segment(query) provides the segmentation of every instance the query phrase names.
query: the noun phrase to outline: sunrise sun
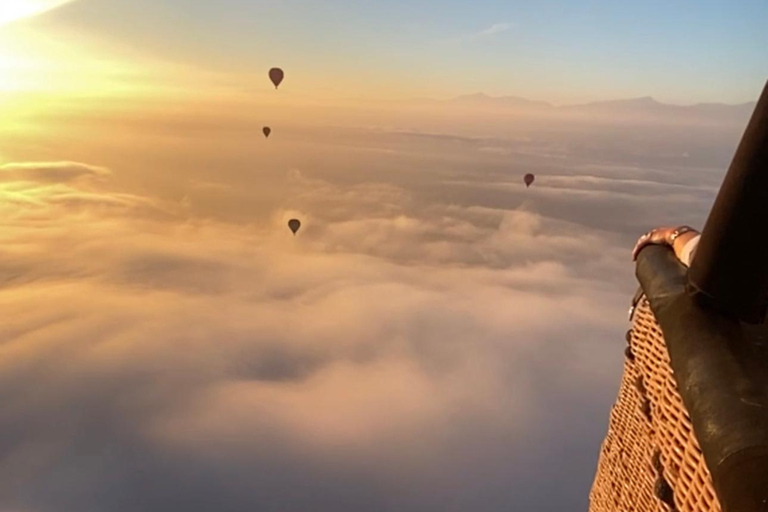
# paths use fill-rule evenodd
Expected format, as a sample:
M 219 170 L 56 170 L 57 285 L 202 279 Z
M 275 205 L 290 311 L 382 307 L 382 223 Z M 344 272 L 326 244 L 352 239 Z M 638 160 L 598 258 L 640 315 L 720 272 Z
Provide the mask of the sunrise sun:
M 71 2 L 73 0 L 2 0 L 0 3 L 0 26 L 21 19 L 33 16 L 52 9 L 64 4 Z

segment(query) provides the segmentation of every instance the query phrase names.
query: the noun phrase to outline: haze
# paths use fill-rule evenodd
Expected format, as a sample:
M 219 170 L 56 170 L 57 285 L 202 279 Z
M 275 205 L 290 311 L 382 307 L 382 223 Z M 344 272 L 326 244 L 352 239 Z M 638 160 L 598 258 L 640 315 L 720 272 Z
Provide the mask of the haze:
M 0 512 L 334 511 L 584 511 L 622 368 L 627 307 L 636 287 L 629 250 L 639 234 L 660 224 L 702 226 L 768 72 L 767 7 L 761 2 L 539 2 L 314 2 L 5 0 L 0 11 L 0 302 Z M 266 76 L 271 66 L 282 66 L 287 77 L 276 91 Z M 286 224 L 293 217 L 303 222 L 295 238 Z M 537 176 L 529 189 L 522 182 L 528 172 Z

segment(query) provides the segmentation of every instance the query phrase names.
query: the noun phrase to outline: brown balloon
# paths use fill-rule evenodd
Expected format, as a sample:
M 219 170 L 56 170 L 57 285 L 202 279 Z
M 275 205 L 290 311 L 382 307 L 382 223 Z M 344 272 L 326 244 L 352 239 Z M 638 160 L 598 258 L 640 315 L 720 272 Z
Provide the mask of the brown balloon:
M 526 187 L 528 187 L 534 182 L 535 176 L 532 174 L 529 173 L 525 175 L 524 180 Z
M 268 138 L 270 136 L 271 132 L 271 128 L 269 127 L 263 127 L 263 130 L 264 136 Z
M 295 236 L 301 225 L 300 221 L 297 219 L 290 219 L 288 223 L 289 228 L 290 228 L 294 235 Z
M 269 77 L 272 82 L 275 86 L 276 90 L 284 78 L 284 73 L 282 69 L 278 68 L 271 68 L 269 71 Z

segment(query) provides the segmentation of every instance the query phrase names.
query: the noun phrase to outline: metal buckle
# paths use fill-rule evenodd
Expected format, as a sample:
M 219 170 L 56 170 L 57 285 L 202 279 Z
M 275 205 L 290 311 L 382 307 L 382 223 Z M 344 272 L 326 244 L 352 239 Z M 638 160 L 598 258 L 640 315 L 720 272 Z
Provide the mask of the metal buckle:
M 642 287 L 638 287 L 638 289 L 633 297 L 631 305 L 628 311 L 628 321 L 632 322 L 633 320 L 634 314 L 637 308 L 637 306 L 644 294 Z

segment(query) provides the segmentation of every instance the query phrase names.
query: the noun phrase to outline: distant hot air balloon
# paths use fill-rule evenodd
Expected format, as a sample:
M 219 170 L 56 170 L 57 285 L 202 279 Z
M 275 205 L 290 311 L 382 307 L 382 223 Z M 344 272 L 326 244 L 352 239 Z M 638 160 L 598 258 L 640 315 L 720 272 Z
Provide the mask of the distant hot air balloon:
M 282 69 L 278 68 L 271 68 L 269 71 L 269 77 L 272 82 L 275 86 L 276 90 L 278 88 L 279 84 L 283 81 L 284 77 L 284 73 Z
M 300 221 L 297 219 L 290 219 L 288 223 L 289 228 L 290 228 L 294 235 L 295 236 L 301 225 Z
M 263 129 L 264 136 L 268 138 L 269 137 L 271 132 L 271 129 L 272 128 L 264 126 Z
M 534 181 L 535 177 L 533 174 L 529 173 L 525 175 L 524 180 L 526 187 L 529 187 Z

